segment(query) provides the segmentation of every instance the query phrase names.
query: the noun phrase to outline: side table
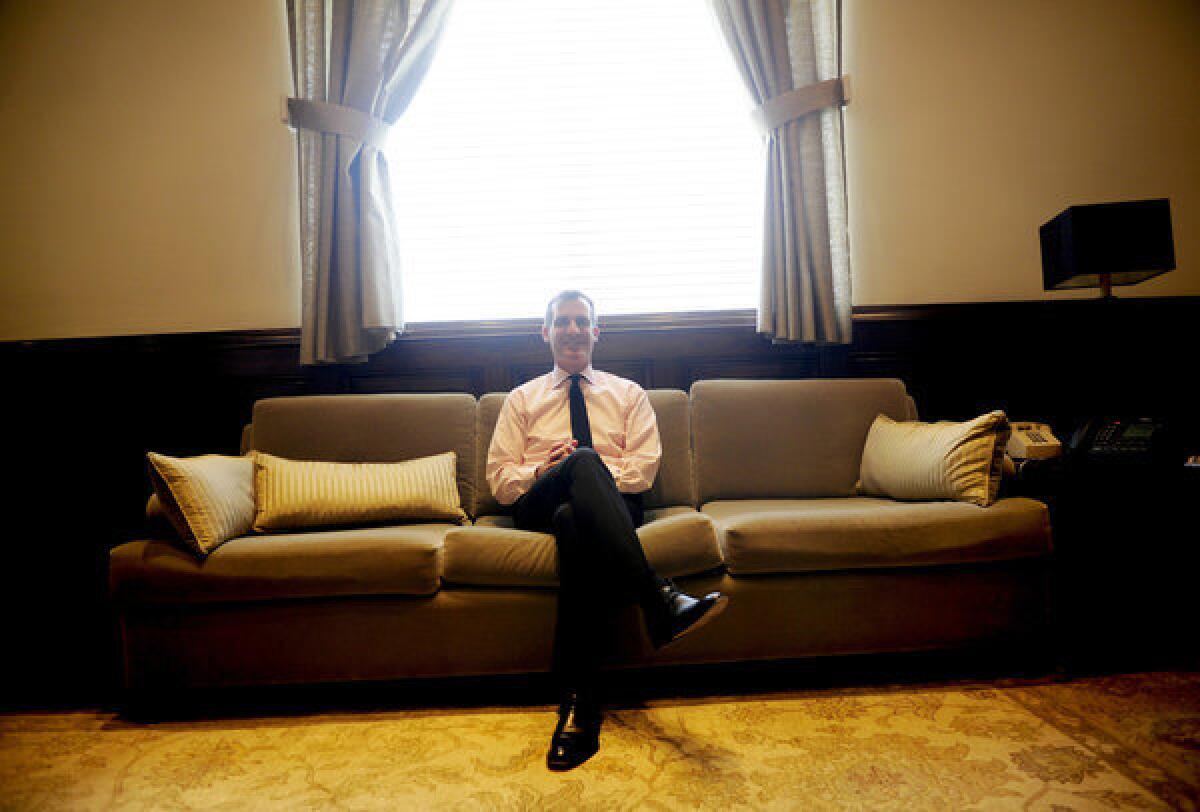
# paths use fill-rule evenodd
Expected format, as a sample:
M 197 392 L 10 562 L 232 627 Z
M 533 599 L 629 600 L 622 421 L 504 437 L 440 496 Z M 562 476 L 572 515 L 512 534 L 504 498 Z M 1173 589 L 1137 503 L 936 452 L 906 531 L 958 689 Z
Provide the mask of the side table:
M 1200 587 L 1200 535 L 1197 531 L 1197 511 L 1200 507 L 1200 470 L 1141 461 L 1100 464 L 1069 457 L 1046 461 L 1030 461 L 1021 466 L 1006 492 L 1043 501 L 1049 506 L 1055 550 L 1052 571 L 1052 595 L 1056 644 L 1061 664 L 1069 673 L 1194 666 L 1200 661 L 1200 635 L 1196 628 L 1196 592 Z

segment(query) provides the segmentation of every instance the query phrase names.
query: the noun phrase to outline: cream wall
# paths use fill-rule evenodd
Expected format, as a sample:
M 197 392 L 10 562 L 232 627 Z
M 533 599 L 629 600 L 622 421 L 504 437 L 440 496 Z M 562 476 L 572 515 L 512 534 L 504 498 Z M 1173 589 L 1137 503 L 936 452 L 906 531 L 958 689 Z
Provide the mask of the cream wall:
M 300 318 L 293 138 L 280 120 L 280 98 L 291 88 L 284 0 L 1 0 L 0 5 L 0 300 L 0 340 L 296 326 Z
M 852 99 L 846 110 L 847 168 L 855 305 L 1093 297 L 1096 291 L 1044 293 L 1041 287 L 1038 226 L 1070 204 L 1170 197 L 1178 269 L 1135 287 L 1115 289 L 1118 296 L 1200 295 L 1200 2 L 1189 0 L 844 0 L 844 68 L 851 78 Z
M 300 321 L 293 138 L 279 120 L 279 97 L 290 89 L 284 0 L 0 0 L 0 340 L 284 327 Z M 1042 292 L 1036 227 L 1070 203 L 1163 196 L 1172 198 L 1179 270 L 1119 294 L 1200 295 L 1200 4 L 1193 0 L 845 0 L 846 71 L 852 76 L 853 100 L 846 113 L 854 301 L 858 305 L 1049 298 L 1095 295 Z

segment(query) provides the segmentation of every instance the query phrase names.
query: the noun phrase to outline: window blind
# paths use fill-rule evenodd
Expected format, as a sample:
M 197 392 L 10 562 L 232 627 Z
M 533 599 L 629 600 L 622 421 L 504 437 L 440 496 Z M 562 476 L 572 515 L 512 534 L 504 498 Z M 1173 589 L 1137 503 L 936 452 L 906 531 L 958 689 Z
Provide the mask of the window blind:
M 752 104 L 704 0 L 505 0 L 459 0 L 424 85 L 390 136 L 388 154 L 401 247 L 405 317 L 408 322 L 539 317 L 554 292 L 576 287 L 594 296 L 601 315 L 752 308 L 758 301 L 764 173 L 763 140 L 750 119 Z

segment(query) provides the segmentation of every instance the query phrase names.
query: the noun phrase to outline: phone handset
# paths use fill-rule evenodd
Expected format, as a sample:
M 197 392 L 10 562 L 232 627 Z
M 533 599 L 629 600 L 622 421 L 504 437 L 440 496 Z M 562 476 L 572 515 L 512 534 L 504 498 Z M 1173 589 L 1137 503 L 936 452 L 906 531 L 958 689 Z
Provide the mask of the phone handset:
M 1068 446 L 1070 451 L 1073 455 L 1085 452 L 1092 446 L 1095 438 L 1104 422 L 1103 418 L 1094 417 L 1086 420 L 1074 431 Z
M 1041 459 L 1055 458 L 1062 454 L 1062 445 L 1047 424 L 1025 421 L 1015 421 L 1011 424 L 1011 433 L 1006 450 L 1009 456 L 1016 460 Z

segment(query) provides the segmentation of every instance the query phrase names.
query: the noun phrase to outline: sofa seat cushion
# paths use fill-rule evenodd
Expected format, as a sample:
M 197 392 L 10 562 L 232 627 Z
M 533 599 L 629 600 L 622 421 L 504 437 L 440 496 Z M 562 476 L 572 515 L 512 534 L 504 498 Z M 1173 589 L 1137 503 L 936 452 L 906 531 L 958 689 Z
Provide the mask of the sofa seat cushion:
M 227 542 L 202 561 L 163 541 L 132 541 L 113 550 L 110 559 L 110 590 L 115 600 L 134 603 L 181 604 L 378 595 L 430 595 L 439 587 L 441 549 L 444 535 L 454 525 L 438 523 L 240 537 Z
M 647 508 L 644 512 L 644 520 L 647 525 L 661 519 L 684 515 L 696 515 L 697 511 L 693 508 L 688 506 L 671 506 L 658 508 Z M 489 527 L 514 528 L 512 517 L 508 515 L 482 515 L 475 520 L 475 526 Z
M 702 510 L 717 522 L 726 566 L 733 575 L 807 572 L 974 563 L 1040 556 L 1050 552 L 1050 530 L 1047 508 L 1040 502 L 1023 498 L 1003 499 L 986 508 L 962 502 L 899 502 L 883 498 L 847 497 L 842 498 L 717 501 L 704 505 Z
M 556 542 L 551 534 L 515 530 L 509 517 L 481 517 L 475 526 L 454 529 L 446 535 L 443 577 L 447 582 L 485 586 L 554 587 L 558 586 Z M 647 515 L 667 512 L 666 516 L 649 522 L 637 530 L 649 562 L 661 576 L 680 577 L 713 570 L 721 566 L 722 561 L 712 520 L 690 508 L 647 511 Z

